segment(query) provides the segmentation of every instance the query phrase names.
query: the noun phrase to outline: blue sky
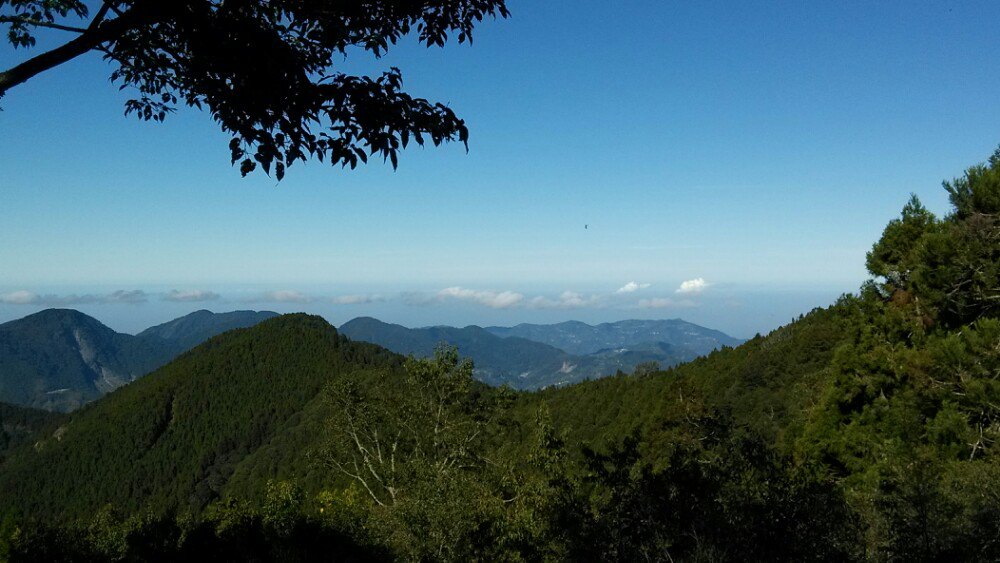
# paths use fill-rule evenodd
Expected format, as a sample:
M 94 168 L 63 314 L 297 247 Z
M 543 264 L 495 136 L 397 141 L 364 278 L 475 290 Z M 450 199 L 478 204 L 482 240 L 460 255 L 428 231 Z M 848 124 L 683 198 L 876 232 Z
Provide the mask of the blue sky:
M 938 214 L 948 209 L 940 182 L 985 159 L 1000 142 L 1000 78 L 995 61 L 1000 4 L 907 2 L 711 2 L 510 0 L 511 20 L 483 23 L 473 45 L 426 49 L 407 41 L 380 61 L 350 58 L 343 68 L 364 73 L 399 65 L 409 92 L 450 104 L 472 128 L 471 150 L 456 146 L 406 150 L 397 171 L 377 163 L 352 172 L 317 163 L 293 167 L 281 184 L 261 174 L 244 179 L 228 163 L 227 139 L 204 113 L 182 110 L 159 126 L 123 117 L 123 94 L 107 83 L 109 68 L 95 55 L 71 62 L 9 92 L 0 106 L 0 322 L 55 304 L 79 308 L 122 330 L 137 330 L 200 307 L 317 311 L 337 324 L 361 313 L 411 325 L 681 317 L 744 336 L 769 329 L 857 287 L 865 278 L 864 253 L 913 191 Z M 1 47 L 0 67 L 11 66 L 27 53 Z M 683 281 L 705 280 L 699 291 L 678 293 Z M 169 301 L 176 289 L 189 300 Z M 616 293 L 632 281 L 636 291 Z

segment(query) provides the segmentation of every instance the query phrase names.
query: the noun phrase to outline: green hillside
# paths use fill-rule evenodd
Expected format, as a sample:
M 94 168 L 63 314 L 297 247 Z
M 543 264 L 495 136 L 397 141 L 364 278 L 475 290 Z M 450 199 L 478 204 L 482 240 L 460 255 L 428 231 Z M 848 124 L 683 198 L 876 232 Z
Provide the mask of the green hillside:
M 61 414 L 0 403 L 0 465 L 3 464 L 7 450 L 15 450 L 21 446 L 33 443 L 36 438 L 48 430 L 54 430 L 67 418 Z
M 48 437 L 38 447 L 17 451 L 0 468 L 0 493 L 5 511 L 61 520 L 89 514 L 108 502 L 130 513 L 149 508 L 155 511 L 200 509 L 217 496 L 241 461 L 266 442 L 326 384 L 345 373 L 363 369 L 388 368 L 399 363 L 399 358 L 372 345 L 347 341 L 321 318 L 293 315 L 268 320 L 254 328 L 233 331 L 208 342 L 161 369 L 72 414 L 56 436 Z
M 676 425 L 695 416 L 724 413 L 738 425 L 789 451 L 796 432 L 801 432 L 810 405 L 819 400 L 834 351 L 846 339 L 849 323 L 842 303 L 826 309 L 818 309 L 798 320 L 763 337 L 759 336 L 734 349 L 723 349 L 668 370 L 647 375 L 610 377 L 563 388 L 523 395 L 517 407 L 523 420 L 543 404 L 547 405 L 557 426 L 565 430 L 570 442 L 598 445 L 619 440 L 638 428 L 652 446 L 648 452 L 651 457 L 668 455 L 671 442 L 677 438 L 672 432 Z

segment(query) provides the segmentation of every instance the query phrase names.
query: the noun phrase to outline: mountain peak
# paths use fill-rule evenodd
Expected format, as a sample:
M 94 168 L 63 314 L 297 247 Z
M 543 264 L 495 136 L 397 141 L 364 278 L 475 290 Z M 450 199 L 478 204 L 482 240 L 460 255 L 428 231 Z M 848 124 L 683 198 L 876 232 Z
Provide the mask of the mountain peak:
M 49 308 L 26 316 L 21 319 L 9 322 L 12 323 L 25 321 L 30 322 L 64 322 L 62 321 L 93 323 L 102 324 L 92 317 L 74 309 L 62 308 Z
M 237 328 L 245 328 L 278 315 L 272 312 L 240 311 L 218 314 L 202 310 L 149 329 L 135 336 L 116 332 L 99 321 L 77 310 L 52 308 L 0 325 L 0 401 L 51 410 L 72 410 L 163 365 L 187 350 L 216 335 Z
M 217 334 L 238 328 L 244 328 L 255 325 L 262 321 L 278 316 L 274 311 L 235 311 L 224 313 L 216 313 L 203 309 L 142 331 L 136 336 L 143 339 L 161 339 L 178 342 L 189 348 Z

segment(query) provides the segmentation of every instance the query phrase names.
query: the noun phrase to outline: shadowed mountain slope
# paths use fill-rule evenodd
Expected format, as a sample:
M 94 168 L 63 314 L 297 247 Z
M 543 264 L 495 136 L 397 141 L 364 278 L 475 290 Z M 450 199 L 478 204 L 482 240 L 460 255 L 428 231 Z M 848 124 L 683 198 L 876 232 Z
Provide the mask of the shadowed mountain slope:
M 213 336 L 230 329 L 250 326 L 277 314 L 269 312 L 240 311 L 220 314 L 199 311 L 147 330 L 137 336 L 118 333 L 91 317 L 72 309 L 49 309 L 0 325 L 0 401 L 46 410 L 66 412 L 71 411 L 163 365 L 183 352 Z
M 206 310 L 200 310 L 174 320 L 147 329 L 137 334 L 137 338 L 145 340 L 160 339 L 170 342 L 178 351 L 184 351 L 194 347 L 212 337 L 237 328 L 244 328 L 253 326 L 265 320 L 278 316 L 277 312 L 243 310 L 224 313 L 216 313 Z
M 72 410 L 138 377 L 169 358 L 169 353 L 150 343 L 140 341 L 129 335 L 119 334 L 96 320 L 75 310 L 51 309 L 0 325 L 0 401 L 49 410 Z

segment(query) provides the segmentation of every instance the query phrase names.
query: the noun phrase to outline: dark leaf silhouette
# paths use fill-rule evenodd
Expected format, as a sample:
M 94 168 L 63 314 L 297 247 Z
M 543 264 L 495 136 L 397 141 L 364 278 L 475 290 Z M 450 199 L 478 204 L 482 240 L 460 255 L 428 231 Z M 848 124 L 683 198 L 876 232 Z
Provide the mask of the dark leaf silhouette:
M 107 0 L 91 18 L 87 5 L 78 0 L 0 0 L 0 25 L 7 25 L 8 41 L 16 48 L 33 47 L 37 28 L 55 28 L 77 35 L 69 42 L 0 73 L 0 95 L 39 74 L 89 51 L 98 50 L 114 67 L 111 80 L 138 94 L 125 104 L 125 113 L 147 121 L 161 122 L 181 104 L 209 111 L 220 128 L 231 136 L 231 157 L 243 176 L 255 170 L 258 163 L 268 175 L 273 164 L 277 179 L 282 179 L 288 166 L 312 158 L 353 168 L 376 153 L 396 167 L 399 149 L 406 147 L 411 137 L 422 146 L 427 138 L 436 146 L 449 140 L 469 144 L 466 124 L 449 107 L 404 93 L 402 72 L 394 67 L 378 76 L 353 76 L 336 70 L 335 63 L 360 50 L 378 58 L 405 36 L 412 35 L 426 46 L 443 46 L 451 35 L 457 35 L 459 43 L 471 42 L 473 27 L 487 17 L 509 17 L 504 0 L 365 0 L 354 2 L 329 2 L 318 0 L 182 0 L 166 2 L 151 0 Z M 90 18 L 87 28 L 76 28 L 58 23 L 66 19 Z

